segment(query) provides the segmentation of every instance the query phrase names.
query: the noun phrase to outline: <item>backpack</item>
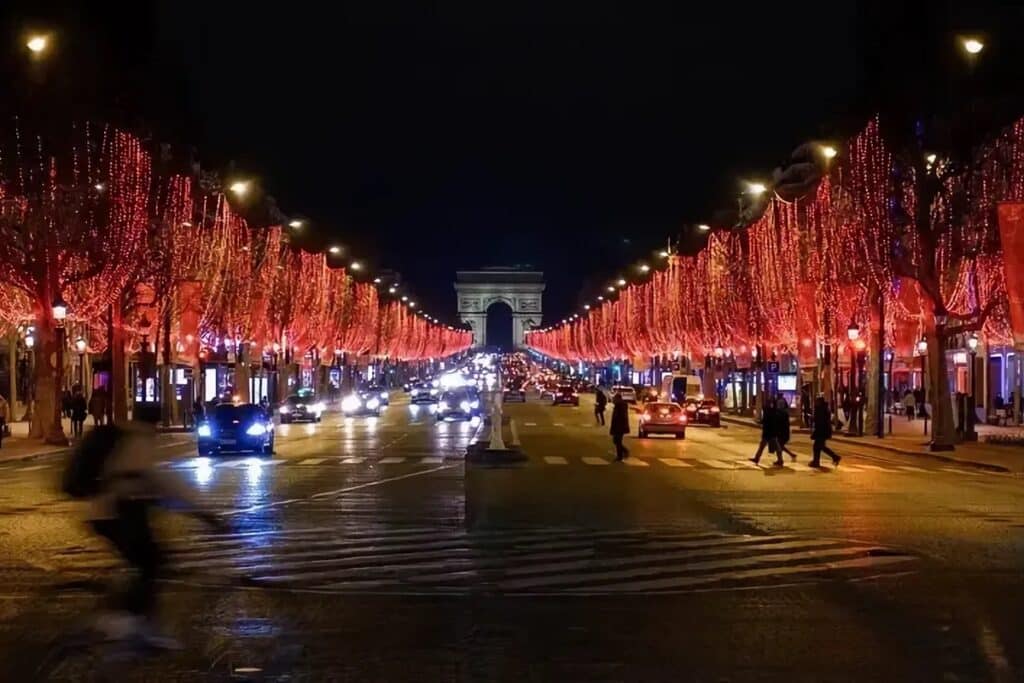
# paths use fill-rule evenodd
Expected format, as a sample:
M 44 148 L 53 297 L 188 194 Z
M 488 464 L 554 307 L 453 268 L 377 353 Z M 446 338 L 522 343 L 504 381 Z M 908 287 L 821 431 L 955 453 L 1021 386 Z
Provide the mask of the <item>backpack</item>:
M 106 461 L 115 448 L 122 434 L 121 430 L 113 425 L 99 425 L 87 433 L 72 453 L 63 472 L 62 491 L 76 500 L 96 496 L 102 489 L 102 476 Z

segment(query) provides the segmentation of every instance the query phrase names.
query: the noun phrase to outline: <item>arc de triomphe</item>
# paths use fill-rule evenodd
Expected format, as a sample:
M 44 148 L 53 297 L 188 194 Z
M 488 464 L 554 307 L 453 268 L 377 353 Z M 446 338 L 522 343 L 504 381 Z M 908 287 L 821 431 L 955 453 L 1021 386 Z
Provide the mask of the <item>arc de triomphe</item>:
M 512 309 L 513 325 L 513 343 L 516 348 L 524 346 L 525 332 L 541 325 L 542 315 L 542 294 L 545 288 L 542 272 L 515 268 L 485 268 L 472 271 L 458 271 L 454 287 L 457 293 L 458 317 L 472 327 L 475 346 L 486 346 L 487 314 L 489 308 L 499 302 L 506 303 Z

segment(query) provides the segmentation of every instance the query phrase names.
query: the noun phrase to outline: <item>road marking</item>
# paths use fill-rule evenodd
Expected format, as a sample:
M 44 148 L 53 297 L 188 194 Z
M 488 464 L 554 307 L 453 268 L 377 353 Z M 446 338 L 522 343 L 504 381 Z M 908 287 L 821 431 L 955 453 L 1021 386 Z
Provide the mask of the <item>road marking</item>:
M 929 470 L 913 466 L 902 465 L 898 465 L 897 468 L 901 470 L 916 472 L 928 473 Z
M 761 470 L 763 468 L 758 464 L 754 463 L 748 459 L 741 459 L 732 461 L 737 465 L 744 468 Z
M 378 462 L 380 464 L 398 464 L 403 462 L 407 459 L 403 457 L 396 457 L 392 456 L 379 459 Z
M 553 426 L 556 427 L 563 427 L 566 425 L 563 423 L 553 423 Z
M 668 466 L 673 467 L 677 467 L 692 468 L 693 465 L 685 461 L 678 458 L 658 458 L 659 461 Z
M 537 425 L 537 423 L 533 422 L 524 422 L 525 426 L 532 427 L 538 426 Z
M 953 473 L 959 474 L 963 474 L 973 476 L 982 476 L 982 473 L 953 467 L 943 467 L 942 470 Z
M 818 470 L 815 468 L 811 468 L 806 464 L 793 461 L 786 465 L 795 471 L 810 472 L 815 472 Z
M 16 471 L 26 472 L 31 471 L 35 471 L 43 469 L 46 469 L 50 466 L 46 465 L 35 465 L 33 466 L 29 466 L 20 468 Z
M 360 457 L 346 457 L 341 460 L 341 464 L 360 464 L 364 462 L 366 458 Z
M 708 467 L 715 469 L 724 469 L 733 470 L 738 468 L 734 463 L 727 461 L 723 461 L 711 459 L 696 459 L 696 461 Z
M 296 464 L 300 465 L 318 465 L 325 462 L 326 458 L 312 458 L 306 459 L 301 461 Z
M 588 465 L 608 465 L 609 461 L 605 458 L 590 456 L 585 456 L 581 458 L 583 462 Z
M 859 468 L 882 472 L 891 473 L 896 472 L 890 469 L 874 465 L 867 464 L 863 463 L 859 463 L 858 466 Z
M 440 464 L 444 462 L 444 458 L 440 457 L 423 457 L 419 460 L 421 464 Z
M 649 467 L 648 463 L 638 458 L 629 457 L 624 460 L 625 465 L 636 467 Z
M 560 456 L 545 456 L 544 459 L 547 464 L 554 465 L 564 465 L 568 464 L 568 460 L 564 457 Z

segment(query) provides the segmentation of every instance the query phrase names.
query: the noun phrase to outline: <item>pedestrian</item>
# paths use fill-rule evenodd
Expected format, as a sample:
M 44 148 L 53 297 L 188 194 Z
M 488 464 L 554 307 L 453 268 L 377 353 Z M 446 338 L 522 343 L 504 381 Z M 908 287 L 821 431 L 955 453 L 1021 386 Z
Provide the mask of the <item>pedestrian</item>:
M 764 449 L 767 445 L 769 452 L 776 455 L 776 466 L 784 465 L 777 439 L 779 421 L 776 415 L 777 411 L 774 400 L 770 396 L 765 399 L 761 417 L 761 439 L 755 455 L 750 459 L 753 463 L 758 464 Z
M 819 467 L 821 453 L 824 452 L 832 458 L 834 466 L 838 466 L 841 457 L 832 451 L 827 445 L 827 441 L 832 435 L 832 417 L 827 403 L 823 395 L 819 395 L 815 402 L 812 432 L 812 461 L 808 466 Z
M 911 391 L 907 390 L 904 395 L 902 400 L 905 413 L 909 422 L 914 420 L 915 408 L 916 402 L 914 394 Z
M 629 451 L 623 444 L 623 439 L 624 435 L 630 433 L 628 405 L 622 397 L 621 392 L 616 392 L 613 398 L 613 407 L 610 428 L 610 432 L 616 451 L 616 461 L 621 461 L 629 456 Z
M 811 392 L 809 384 L 804 384 L 801 391 L 800 404 L 802 422 L 806 428 L 810 428 L 812 421 L 812 411 Z
M 914 393 L 915 402 L 917 410 L 917 416 L 926 419 L 927 415 L 926 405 L 925 403 L 926 395 L 923 388 L 918 388 Z
M 133 413 L 133 420 L 124 427 L 109 425 L 92 430 L 73 455 L 65 475 L 64 491 L 75 497 L 84 499 L 88 503 L 87 520 L 93 531 L 108 541 L 116 552 L 134 571 L 134 577 L 122 593 L 112 596 L 111 610 L 100 614 L 96 625 L 108 638 L 122 640 L 136 640 L 150 647 L 167 648 L 177 647 L 173 640 L 160 635 L 156 619 L 157 581 L 165 567 L 164 555 L 150 528 L 150 515 L 157 505 L 175 503 L 216 529 L 227 527 L 218 517 L 200 508 L 191 491 L 179 479 L 156 466 L 155 449 L 156 423 L 159 419 L 159 408 L 139 403 Z
M 105 396 L 105 389 L 101 387 L 97 387 L 93 392 L 89 400 L 88 411 L 92 416 L 94 420 L 94 427 L 104 423 L 106 405 Z
M 75 390 L 71 400 L 71 416 L 72 436 L 81 438 L 84 431 L 84 423 L 88 414 L 87 407 L 87 403 L 80 386 L 76 386 Z
M 72 393 L 66 388 L 62 391 L 61 400 L 61 410 L 64 418 L 70 418 L 71 416 Z
M 10 420 L 10 406 L 6 399 L 0 394 L 0 445 L 2 445 L 2 440 L 8 428 L 8 424 Z
M 789 405 L 785 398 L 780 394 L 776 402 L 776 412 L 775 416 L 777 421 L 776 437 L 779 458 L 780 460 L 783 452 L 788 453 L 794 462 L 797 458 L 795 453 L 788 449 L 786 445 L 790 439 L 791 431 L 789 409 Z
M 597 423 L 600 427 L 605 425 L 605 413 L 607 402 L 607 397 L 602 387 L 598 385 L 595 389 L 595 406 L 594 410 Z

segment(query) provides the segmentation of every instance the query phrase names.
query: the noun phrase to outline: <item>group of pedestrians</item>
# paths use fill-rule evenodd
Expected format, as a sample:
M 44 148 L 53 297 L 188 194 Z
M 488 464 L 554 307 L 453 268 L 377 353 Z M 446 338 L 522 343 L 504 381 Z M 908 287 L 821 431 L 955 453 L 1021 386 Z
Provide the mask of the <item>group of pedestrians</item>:
M 106 391 L 101 387 L 94 389 L 92 395 L 87 400 L 81 384 L 76 384 L 70 389 L 64 389 L 61 400 L 61 408 L 63 416 L 70 419 L 72 436 L 80 439 L 84 433 L 84 427 L 87 417 L 92 416 L 95 425 L 103 425 L 106 419 L 107 405 Z
M 776 457 L 775 466 L 784 466 L 783 452 L 789 455 L 794 462 L 798 456 L 786 446 L 791 436 L 789 406 L 782 396 L 767 398 L 761 415 L 761 439 L 755 455 L 750 460 L 757 465 L 766 446 Z M 814 403 L 810 422 L 812 445 L 812 460 L 808 466 L 819 467 L 822 452 L 832 458 L 833 466 L 837 466 L 842 458 L 826 444 L 832 436 L 832 414 L 823 395 L 819 395 Z

